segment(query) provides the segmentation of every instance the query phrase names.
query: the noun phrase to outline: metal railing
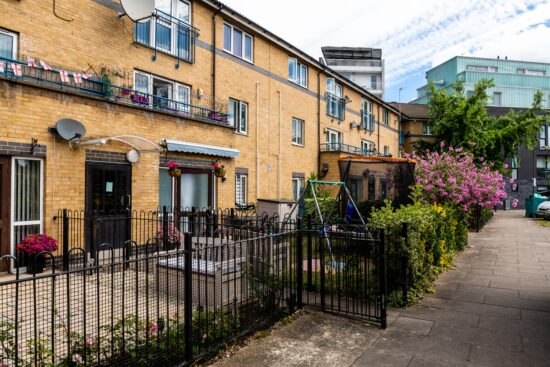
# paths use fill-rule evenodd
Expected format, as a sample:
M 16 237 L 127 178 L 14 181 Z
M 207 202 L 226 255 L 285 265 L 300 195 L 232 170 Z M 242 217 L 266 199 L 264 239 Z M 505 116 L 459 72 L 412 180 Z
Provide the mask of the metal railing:
M 194 105 L 180 101 L 142 92 L 134 89 L 108 83 L 97 78 L 82 79 L 77 83 L 72 73 L 69 73 L 67 80 L 63 81 L 58 70 L 45 70 L 39 67 L 32 67 L 21 61 L 7 58 L 0 57 L 0 63 L 4 63 L 4 71 L 0 73 L 0 77 L 27 82 L 56 89 L 87 95 L 112 101 L 117 103 L 170 113 L 180 117 L 196 119 L 226 126 L 231 126 L 228 120 L 229 114 L 207 108 Z M 14 74 L 13 65 L 18 65 L 21 69 L 21 75 Z
M 159 10 L 155 10 L 155 15 L 148 20 L 135 23 L 134 30 L 134 41 L 138 43 L 154 49 L 155 51 L 166 53 L 186 62 L 193 63 L 195 59 L 195 40 L 199 35 L 199 30 L 187 23 L 181 20 Z
M 374 150 L 363 149 L 359 147 L 354 146 L 342 143 L 322 143 L 320 146 L 322 152 L 339 152 L 352 154 L 360 156 L 381 156 L 379 157 L 392 156 L 390 155 L 386 155 L 382 153 L 378 153 Z

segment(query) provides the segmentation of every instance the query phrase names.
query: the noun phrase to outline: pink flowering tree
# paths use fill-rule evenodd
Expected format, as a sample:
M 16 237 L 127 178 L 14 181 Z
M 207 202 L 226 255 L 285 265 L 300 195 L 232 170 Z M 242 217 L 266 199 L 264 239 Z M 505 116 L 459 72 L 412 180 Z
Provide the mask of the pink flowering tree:
M 478 205 L 489 208 L 501 203 L 506 196 L 504 189 L 506 184 L 501 173 L 496 170 L 493 163 L 485 161 L 482 157 L 475 158 L 472 153 L 465 151 L 461 148 L 446 147 L 442 141 L 441 146 L 441 152 L 434 152 L 426 151 L 423 156 L 411 155 L 417 162 L 415 171 L 417 187 L 416 192 L 418 199 L 432 203 L 450 203 L 462 207 L 465 212 L 473 206 Z

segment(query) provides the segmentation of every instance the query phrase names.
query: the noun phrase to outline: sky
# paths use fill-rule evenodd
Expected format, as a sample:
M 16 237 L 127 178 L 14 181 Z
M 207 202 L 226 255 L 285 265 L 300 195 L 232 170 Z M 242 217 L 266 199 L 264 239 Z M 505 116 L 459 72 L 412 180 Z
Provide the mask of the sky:
M 407 102 L 416 97 L 416 89 L 426 83 L 425 72 L 452 57 L 461 55 L 493 58 L 497 57 L 550 63 L 550 0 L 383 0 L 342 0 L 338 1 L 316 0 L 283 0 L 273 1 L 251 0 L 221 0 L 226 4 L 315 58 L 322 56 L 321 46 L 381 47 L 385 64 L 386 101 L 399 101 L 399 89 L 403 87 L 400 101 Z

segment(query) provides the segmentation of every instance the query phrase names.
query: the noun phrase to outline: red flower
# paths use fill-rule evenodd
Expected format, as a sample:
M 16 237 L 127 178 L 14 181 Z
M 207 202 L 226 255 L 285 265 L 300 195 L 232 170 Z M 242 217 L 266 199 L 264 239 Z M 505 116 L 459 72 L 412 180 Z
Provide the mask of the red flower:
M 219 169 L 219 167 L 220 167 L 218 163 L 214 163 L 213 168 L 215 169 Z

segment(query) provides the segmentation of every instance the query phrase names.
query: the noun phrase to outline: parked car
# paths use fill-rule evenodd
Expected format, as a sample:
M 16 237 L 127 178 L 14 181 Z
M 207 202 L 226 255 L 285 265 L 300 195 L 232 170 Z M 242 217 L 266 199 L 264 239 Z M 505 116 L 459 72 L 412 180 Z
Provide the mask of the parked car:
M 538 217 L 542 217 L 546 219 L 550 219 L 550 200 L 548 200 L 543 202 L 537 207 L 536 216 Z

